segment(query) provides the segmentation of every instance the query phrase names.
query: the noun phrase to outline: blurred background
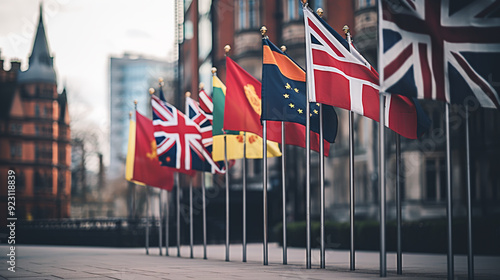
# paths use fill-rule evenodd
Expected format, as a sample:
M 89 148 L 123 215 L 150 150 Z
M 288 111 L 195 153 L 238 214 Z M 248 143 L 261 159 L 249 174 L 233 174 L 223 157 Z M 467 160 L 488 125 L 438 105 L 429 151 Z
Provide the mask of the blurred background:
M 196 100 L 199 83 L 203 83 L 207 92 L 211 92 L 211 67 L 217 67 L 219 78 L 225 83 L 225 61 L 223 47 L 228 43 L 232 48 L 229 55 L 248 72 L 260 80 L 262 72 L 262 51 L 260 27 L 266 24 L 269 38 L 278 46 L 286 45 L 288 54 L 305 69 L 305 42 L 302 9 L 299 0 L 248 0 L 92 1 L 74 0 L 18 1 L 0 0 L 0 181 L 6 182 L 8 169 L 16 172 L 16 214 L 19 222 L 18 241 L 28 243 L 124 246 L 139 246 L 143 245 L 145 218 L 148 212 L 154 217 L 151 243 L 157 242 L 159 221 L 166 218 L 165 206 L 169 208 L 170 245 L 175 241 L 175 207 L 181 207 L 181 233 L 189 228 L 187 177 L 180 175 L 181 205 L 175 205 L 176 187 L 172 193 L 134 185 L 125 180 L 125 161 L 127 149 L 129 112 L 134 110 L 133 100 L 138 100 L 138 111 L 151 118 L 148 88 L 158 88 L 158 78 L 163 77 L 166 100 L 184 112 L 184 92 L 189 91 Z M 403 251 L 446 252 L 446 183 L 444 103 L 422 100 L 421 104 L 432 121 L 431 129 L 419 140 L 402 139 Z M 474 238 L 476 253 L 500 254 L 500 243 L 496 237 L 500 232 L 500 112 L 475 106 L 471 113 L 471 166 Z M 355 141 L 355 208 L 357 249 L 378 249 L 378 123 L 362 116 L 354 117 Z M 349 173 L 348 112 L 338 108 L 339 128 L 336 142 L 331 148 L 325 170 L 327 233 L 327 248 L 349 249 Z M 324 10 L 324 18 L 340 35 L 345 24 L 350 26 L 356 48 L 377 68 L 377 9 L 375 0 L 311 0 L 308 5 L 314 10 L 320 7 Z M 451 115 L 451 131 L 454 238 L 457 253 L 466 253 L 466 185 L 464 107 L 453 105 Z M 290 246 L 305 246 L 305 149 L 287 146 L 286 207 Z M 262 160 L 246 160 L 248 242 L 262 241 Z M 208 238 L 210 243 L 223 243 L 225 232 L 224 177 L 206 174 Z M 269 219 L 272 241 L 280 242 L 281 210 L 281 159 L 269 159 Z M 395 133 L 386 130 L 388 249 L 395 249 Z M 242 242 L 242 160 L 237 160 L 230 170 L 230 195 L 231 243 Z M 320 221 L 319 156 L 313 152 L 311 165 L 312 209 L 313 221 Z M 195 177 L 195 243 L 201 243 L 201 176 Z M 7 186 L 1 183 L 0 208 L 7 209 Z M 2 242 L 6 236 L 6 210 L 0 212 Z M 313 225 L 313 245 L 319 244 L 319 224 Z M 188 234 L 183 234 L 180 242 L 188 243 Z

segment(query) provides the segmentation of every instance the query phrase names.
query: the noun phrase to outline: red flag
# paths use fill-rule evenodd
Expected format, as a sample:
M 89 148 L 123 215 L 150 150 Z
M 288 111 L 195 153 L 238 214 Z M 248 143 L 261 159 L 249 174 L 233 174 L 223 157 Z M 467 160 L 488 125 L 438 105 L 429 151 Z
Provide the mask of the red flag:
M 131 131 L 129 135 L 129 147 L 127 156 L 126 179 L 138 183 L 171 191 L 173 187 L 173 177 L 174 171 L 169 168 L 160 166 L 156 150 L 156 143 L 152 121 L 142 115 L 136 111 L 136 125 L 131 120 Z M 132 130 L 135 130 L 135 136 L 134 134 Z
M 261 110 L 261 83 L 242 68 L 227 56 L 226 61 L 227 76 L 226 81 L 227 88 L 224 111 L 224 123 L 223 130 L 245 131 L 254 133 L 262 137 L 263 135 L 263 128 L 260 120 Z M 305 148 L 305 126 L 297 123 L 285 123 L 285 139 L 287 144 L 303 147 Z M 277 121 L 267 121 L 267 139 L 276 142 L 281 143 L 281 122 Z M 319 135 L 311 131 L 311 148 L 315 151 L 319 152 Z M 328 157 L 330 144 L 325 139 L 324 144 L 324 155 Z

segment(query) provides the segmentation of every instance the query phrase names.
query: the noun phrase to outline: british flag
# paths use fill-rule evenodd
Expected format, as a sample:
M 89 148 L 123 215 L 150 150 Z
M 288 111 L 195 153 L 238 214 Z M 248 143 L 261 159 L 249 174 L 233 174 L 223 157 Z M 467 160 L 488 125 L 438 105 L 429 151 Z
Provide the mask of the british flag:
M 382 53 L 381 60 L 382 73 L 381 90 L 385 92 L 403 94 L 423 99 L 433 99 L 462 104 L 471 98 L 483 107 L 500 108 L 500 20 L 498 16 L 500 9 L 500 2 L 492 0 L 481 1 L 421 0 L 381 0 L 379 7 L 380 28 L 379 33 L 383 39 L 379 41 L 379 47 Z
M 213 171 L 224 174 L 225 170 L 218 167 L 211 158 L 210 152 L 206 149 L 202 143 L 202 133 L 200 127 L 194 120 L 187 117 L 173 106 L 161 100 L 156 96 L 152 96 L 153 124 L 155 130 L 154 135 L 156 140 L 158 157 L 162 165 L 178 169 L 181 172 L 191 174 L 196 170 L 201 171 Z

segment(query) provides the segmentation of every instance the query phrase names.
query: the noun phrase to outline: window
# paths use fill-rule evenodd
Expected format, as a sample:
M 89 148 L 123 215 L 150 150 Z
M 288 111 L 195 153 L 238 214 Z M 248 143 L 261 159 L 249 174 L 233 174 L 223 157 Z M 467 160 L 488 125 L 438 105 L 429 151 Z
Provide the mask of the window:
M 426 180 L 425 178 L 426 185 L 425 192 L 426 190 L 425 199 L 429 201 L 445 201 L 447 193 L 446 186 L 447 188 L 446 164 L 445 160 L 436 158 L 426 159 Z
M 239 29 L 244 29 L 246 26 L 246 1 L 244 0 L 240 0 L 239 3 Z
M 35 104 L 35 115 L 36 117 L 40 116 L 40 108 L 38 104 Z
M 34 176 L 34 190 L 36 193 L 43 192 L 50 192 L 50 191 L 52 187 L 52 177 L 50 173 L 49 172 L 45 173 L 40 171 L 35 171 Z
M 238 4 L 237 11 L 238 11 L 237 28 L 240 30 L 253 29 L 258 28 L 260 23 L 259 20 L 259 8 L 260 10 L 259 0 L 240 0 L 236 3 Z
M 10 145 L 10 155 L 12 159 L 18 159 L 22 158 L 22 144 L 17 142 L 11 142 Z
M 299 18 L 303 17 L 303 14 L 302 7 L 299 1 L 295 0 L 289 0 L 286 2 L 285 13 L 285 20 L 288 21 L 298 20 Z
M 51 160 L 52 158 L 52 150 L 50 145 L 44 146 L 46 145 L 35 145 L 35 159 L 40 160 L 38 159 Z
M 18 123 L 11 123 L 9 127 L 10 133 L 13 135 L 18 135 L 22 134 L 22 124 Z

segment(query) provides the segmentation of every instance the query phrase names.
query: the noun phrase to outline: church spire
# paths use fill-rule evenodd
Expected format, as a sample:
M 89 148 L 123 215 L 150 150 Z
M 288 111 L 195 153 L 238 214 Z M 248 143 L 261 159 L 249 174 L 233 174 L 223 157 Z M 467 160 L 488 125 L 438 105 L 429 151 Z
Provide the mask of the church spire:
M 43 6 L 40 2 L 39 15 L 39 21 L 36 35 L 34 40 L 33 49 L 29 59 L 29 63 L 32 64 L 36 60 L 44 64 L 48 65 L 52 67 L 53 65 L 53 59 L 50 55 L 43 19 Z
M 43 4 L 40 2 L 39 20 L 31 54 L 29 58 L 29 67 L 27 71 L 21 72 L 17 80 L 24 83 L 33 82 L 47 82 L 56 84 L 56 76 L 53 65 L 53 57 L 51 57 L 48 45 L 43 18 Z

